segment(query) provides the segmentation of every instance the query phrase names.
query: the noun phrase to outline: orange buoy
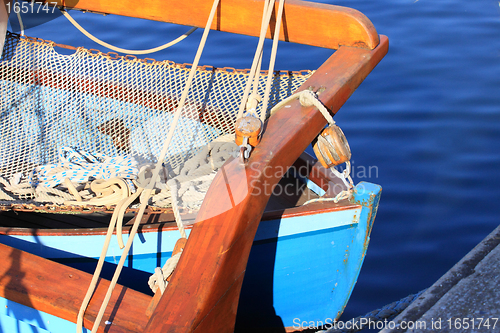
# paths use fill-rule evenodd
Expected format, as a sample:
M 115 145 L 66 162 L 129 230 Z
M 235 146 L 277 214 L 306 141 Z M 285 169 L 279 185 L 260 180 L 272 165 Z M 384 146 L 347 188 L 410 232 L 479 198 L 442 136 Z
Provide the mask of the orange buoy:
M 262 128 L 262 124 L 261 120 L 253 116 L 245 116 L 238 119 L 235 124 L 235 143 L 239 146 L 243 145 L 245 140 L 243 139 L 247 138 L 246 144 L 247 143 L 254 148 L 260 141 L 260 133 Z
M 323 132 L 317 137 L 316 142 L 313 143 L 313 149 L 320 163 L 326 168 L 330 168 L 334 166 L 339 165 L 350 160 L 351 156 L 350 148 L 347 140 L 343 132 L 338 125 L 332 124 L 323 130 Z

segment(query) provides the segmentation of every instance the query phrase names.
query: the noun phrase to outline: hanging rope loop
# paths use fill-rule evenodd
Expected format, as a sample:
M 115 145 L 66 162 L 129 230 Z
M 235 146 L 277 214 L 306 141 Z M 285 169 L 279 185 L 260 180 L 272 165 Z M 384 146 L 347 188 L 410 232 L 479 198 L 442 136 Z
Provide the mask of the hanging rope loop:
M 96 43 L 107 48 L 117 52 L 136 55 L 141 55 L 148 54 L 160 51 L 169 47 L 176 44 L 184 39 L 194 32 L 198 28 L 194 27 L 179 37 L 172 41 L 161 46 L 149 49 L 143 50 L 132 50 L 120 48 L 112 45 L 101 40 L 94 36 L 86 30 L 73 19 L 68 12 L 64 9 L 60 9 L 61 13 L 83 34 L 90 39 Z

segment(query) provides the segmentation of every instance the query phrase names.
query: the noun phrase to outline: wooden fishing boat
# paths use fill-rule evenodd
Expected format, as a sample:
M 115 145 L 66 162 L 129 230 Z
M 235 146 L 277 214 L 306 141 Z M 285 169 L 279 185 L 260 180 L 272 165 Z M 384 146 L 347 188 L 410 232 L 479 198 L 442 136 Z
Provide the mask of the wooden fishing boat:
M 238 158 L 227 161 L 216 174 L 196 216 L 184 215 L 184 220 L 194 219 L 186 231 L 189 236 L 179 261 L 163 294 L 144 291 L 148 276 L 171 256 L 179 236 L 172 209 L 149 209 L 144 216 L 134 216 L 138 209 L 131 209 L 123 229 L 125 241 L 137 226 L 139 232 L 126 259 L 126 266 L 98 328 L 99 332 L 177 332 L 290 331 L 307 327 L 313 322 L 327 323 L 340 316 L 352 291 L 365 255 L 380 196 L 380 186 L 363 182 L 354 187 L 350 199 L 332 201 L 342 190 L 342 182 L 330 171 L 303 152 L 327 124 L 325 117 L 314 105 L 306 106 L 295 100 L 275 112 L 265 123 L 261 140 L 246 159 Z M 110 215 L 109 207 L 93 208 L 73 208 L 2 201 L 0 216 L 0 257 L 4 264 L 0 269 L 0 302 L 4 305 L 0 314 L 0 331 L 21 331 L 28 329 L 53 332 L 67 332 L 75 329 L 76 319 L 104 240 Z M 388 38 L 378 34 L 369 20 L 359 12 L 348 8 L 298 1 L 287 1 L 284 6 L 282 40 L 336 50 L 297 90 L 313 90 L 331 114 L 335 114 L 363 80 L 388 52 Z M 58 1 L 58 5 L 95 12 L 136 17 L 199 27 L 204 27 L 212 3 L 200 0 L 174 4 L 152 0 L 144 1 L 137 7 L 137 1 L 105 2 L 90 0 Z M 219 4 L 211 29 L 258 37 L 260 16 L 265 1 L 226 0 Z M 91 78 L 79 79 L 77 86 L 61 87 L 62 74 L 52 75 L 38 69 L 30 75 L 1 80 L 65 91 L 79 89 L 85 92 L 88 86 L 93 86 Z M 110 282 L 101 278 L 85 312 L 84 325 L 91 328 Z M 108 251 L 103 276 L 110 278 L 121 251 L 112 241 Z M 123 103 L 144 104 L 156 99 L 143 95 Z M 108 99 L 117 98 L 116 88 L 100 84 Z M 112 137 L 113 149 L 124 148 Z M 206 133 L 222 131 L 199 126 Z M 131 88 L 120 87 L 120 92 Z

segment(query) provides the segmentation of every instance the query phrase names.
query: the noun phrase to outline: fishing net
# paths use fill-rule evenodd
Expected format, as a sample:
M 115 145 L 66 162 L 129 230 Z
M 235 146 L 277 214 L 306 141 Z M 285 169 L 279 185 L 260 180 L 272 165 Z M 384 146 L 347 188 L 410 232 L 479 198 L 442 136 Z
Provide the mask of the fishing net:
M 53 42 L 26 37 L 8 32 L 0 64 L 0 206 L 12 208 L 13 203 L 38 203 L 60 205 L 73 198 L 71 194 L 54 196 L 64 198 L 53 201 L 37 200 L 40 193 L 37 189 L 44 188 L 44 193 L 61 191 L 68 194 L 64 181 L 67 177 L 78 190 L 94 191 L 85 184 L 93 180 L 120 177 L 127 181 L 132 191 L 142 166 L 155 163 L 160 152 L 190 70 L 190 65 L 101 52 L 93 49 L 77 48 L 72 55 L 59 55 Z M 162 181 L 193 171 L 188 162 L 200 154 L 233 153 L 223 143 L 231 140 L 220 140 L 234 133 L 234 124 L 249 70 L 204 66 L 198 68 L 166 158 L 163 162 L 164 168 Z M 269 108 L 291 94 L 311 75 L 312 71 L 290 72 L 274 72 Z M 260 79 L 263 87 L 268 74 L 263 71 Z M 219 138 L 218 146 L 206 146 L 211 142 Z

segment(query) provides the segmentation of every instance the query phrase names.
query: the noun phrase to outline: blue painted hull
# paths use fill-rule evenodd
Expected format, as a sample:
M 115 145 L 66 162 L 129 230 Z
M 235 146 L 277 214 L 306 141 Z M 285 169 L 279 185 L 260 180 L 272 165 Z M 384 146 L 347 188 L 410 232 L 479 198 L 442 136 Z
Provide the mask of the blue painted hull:
M 362 182 L 357 187 L 354 202 L 362 205 L 343 210 L 277 219 L 261 222 L 252 247 L 241 293 L 236 326 L 236 331 L 266 327 L 285 327 L 300 329 L 315 323 L 332 321 L 341 314 L 356 282 L 368 245 L 370 232 L 376 212 L 381 189 L 378 185 Z M 1 243 L 93 273 L 105 235 L 29 236 L 0 235 Z M 119 282 L 139 291 L 150 292 L 146 281 L 157 266 L 162 266 L 170 256 L 179 234 L 177 230 L 158 232 L 146 232 L 138 234 Z M 110 247 L 103 276 L 110 279 L 121 254 L 114 240 Z M 16 316 L 22 310 L 0 312 L 1 325 L 24 321 L 24 315 Z M 51 327 L 49 332 L 68 332 L 67 326 L 61 324 L 62 330 Z M 18 329 L 14 331 L 1 326 L 0 332 L 22 332 Z

